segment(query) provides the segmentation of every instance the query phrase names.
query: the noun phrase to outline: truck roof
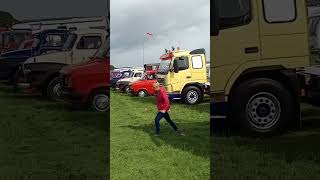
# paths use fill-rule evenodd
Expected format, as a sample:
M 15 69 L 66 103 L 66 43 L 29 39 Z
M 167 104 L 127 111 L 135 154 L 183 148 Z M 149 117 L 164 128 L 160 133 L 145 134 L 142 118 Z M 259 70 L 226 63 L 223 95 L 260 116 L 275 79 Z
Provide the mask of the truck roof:
M 205 50 L 203 49 L 196 49 L 192 51 L 186 50 L 180 50 L 178 49 L 174 51 L 171 51 L 165 54 L 160 57 L 161 60 L 168 60 L 172 58 L 172 57 L 176 57 L 187 56 L 193 53 L 196 54 L 205 54 Z

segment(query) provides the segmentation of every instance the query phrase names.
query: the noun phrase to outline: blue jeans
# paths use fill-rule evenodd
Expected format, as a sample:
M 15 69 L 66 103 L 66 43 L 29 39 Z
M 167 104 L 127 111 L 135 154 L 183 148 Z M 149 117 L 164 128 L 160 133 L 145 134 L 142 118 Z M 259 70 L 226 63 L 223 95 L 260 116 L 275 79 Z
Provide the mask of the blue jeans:
M 159 134 L 160 132 L 160 121 L 162 118 L 166 118 L 165 119 L 171 126 L 176 132 L 178 129 L 174 122 L 171 119 L 168 113 L 169 112 L 161 113 L 163 112 L 158 112 L 158 113 L 155 119 L 156 130 L 156 134 Z

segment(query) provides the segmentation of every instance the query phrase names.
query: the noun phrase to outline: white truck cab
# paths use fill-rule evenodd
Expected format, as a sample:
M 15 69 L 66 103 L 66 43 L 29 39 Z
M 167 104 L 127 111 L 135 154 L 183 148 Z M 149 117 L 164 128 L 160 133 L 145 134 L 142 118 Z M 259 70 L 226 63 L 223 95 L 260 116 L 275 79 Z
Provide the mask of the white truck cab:
M 131 77 L 125 78 L 124 78 L 118 81 L 119 82 L 128 82 L 132 83 L 134 82 L 142 79 L 144 75 L 144 69 L 141 69 L 137 68 L 135 69 L 131 69 L 129 70 L 133 73 L 129 76 Z
M 33 63 L 43 63 L 41 62 L 50 63 L 73 64 L 80 63 L 89 59 L 98 49 L 102 45 L 106 39 L 107 31 L 102 29 L 86 29 L 88 30 L 81 29 L 83 30 L 78 30 L 71 32 L 66 41 L 61 51 L 46 52 L 37 56 L 32 57 L 27 60 L 24 64 Z M 48 41 L 59 41 L 59 36 L 56 37 L 52 36 Z

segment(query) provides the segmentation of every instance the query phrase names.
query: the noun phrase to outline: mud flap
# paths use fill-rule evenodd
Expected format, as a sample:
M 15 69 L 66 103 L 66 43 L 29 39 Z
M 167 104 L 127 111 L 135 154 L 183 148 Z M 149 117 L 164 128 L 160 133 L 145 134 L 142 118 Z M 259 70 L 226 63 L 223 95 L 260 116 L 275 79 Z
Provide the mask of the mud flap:
M 225 102 L 221 103 L 217 103 L 211 102 L 210 107 L 210 136 L 216 135 L 221 136 L 228 136 L 230 132 L 230 127 L 228 123 L 227 113 L 228 111 L 227 103 Z

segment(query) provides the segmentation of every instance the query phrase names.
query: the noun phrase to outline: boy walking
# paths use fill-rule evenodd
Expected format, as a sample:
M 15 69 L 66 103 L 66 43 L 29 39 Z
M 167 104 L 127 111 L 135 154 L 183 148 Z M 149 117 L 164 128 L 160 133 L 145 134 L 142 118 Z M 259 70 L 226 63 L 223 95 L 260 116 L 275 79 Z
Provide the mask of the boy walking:
M 168 112 L 170 112 L 170 103 L 166 92 L 164 88 L 157 82 L 153 84 L 153 88 L 155 91 L 156 103 L 158 112 L 156 117 L 155 120 L 156 132 L 156 136 L 159 136 L 160 132 L 160 121 L 163 117 L 169 123 L 174 130 L 174 131 L 179 132 L 177 127 L 175 123 L 172 121 Z M 182 133 L 181 135 L 183 135 Z

